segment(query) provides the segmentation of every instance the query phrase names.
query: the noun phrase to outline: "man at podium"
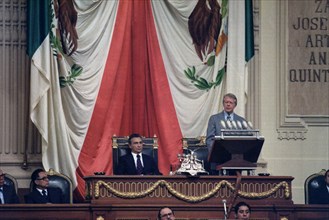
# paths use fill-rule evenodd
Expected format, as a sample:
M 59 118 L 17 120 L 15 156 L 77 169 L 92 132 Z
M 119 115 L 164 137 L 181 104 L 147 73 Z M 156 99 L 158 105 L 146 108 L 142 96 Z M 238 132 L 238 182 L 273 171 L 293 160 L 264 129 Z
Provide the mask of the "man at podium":
M 233 121 L 237 122 L 240 121 L 241 125 L 245 120 L 245 119 L 237 114 L 234 113 L 234 109 L 236 108 L 237 104 L 237 99 L 235 95 L 231 93 L 228 93 L 224 95 L 223 100 L 223 111 L 214 115 L 211 116 L 208 122 L 206 141 L 208 152 L 211 152 L 212 145 L 214 140 L 212 139 L 216 136 L 219 136 L 221 133 L 221 129 L 223 129 L 221 122 L 222 121 Z M 211 174 L 214 175 L 218 175 L 218 171 L 216 169 L 217 163 L 211 163 Z

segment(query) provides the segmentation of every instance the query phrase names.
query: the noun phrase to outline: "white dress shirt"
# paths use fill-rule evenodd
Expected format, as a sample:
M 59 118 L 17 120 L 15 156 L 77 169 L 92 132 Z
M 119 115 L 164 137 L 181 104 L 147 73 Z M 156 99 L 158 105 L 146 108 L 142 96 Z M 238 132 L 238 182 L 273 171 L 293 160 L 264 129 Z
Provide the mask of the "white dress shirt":
M 136 168 L 137 166 L 137 154 L 132 152 L 133 158 L 134 158 L 135 166 Z M 143 167 L 144 167 L 143 159 L 142 154 L 143 153 L 138 154 L 140 155 L 140 159 Z

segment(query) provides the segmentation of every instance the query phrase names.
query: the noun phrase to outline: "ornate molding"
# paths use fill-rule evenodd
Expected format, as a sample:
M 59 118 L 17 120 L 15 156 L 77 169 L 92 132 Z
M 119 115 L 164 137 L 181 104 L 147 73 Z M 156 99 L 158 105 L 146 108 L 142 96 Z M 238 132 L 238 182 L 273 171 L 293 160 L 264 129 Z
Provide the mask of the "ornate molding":
M 286 77 L 287 68 L 286 61 L 288 57 L 287 52 L 287 43 L 286 39 L 288 34 L 287 31 L 287 26 L 288 6 L 287 2 L 277 1 L 279 12 L 277 23 L 277 44 L 278 67 L 277 82 L 277 89 L 279 92 L 279 97 L 277 100 L 277 122 L 278 126 L 277 130 L 278 134 L 278 139 L 281 140 L 285 139 L 288 140 L 292 139 L 296 140 L 299 139 L 303 140 L 307 138 L 305 135 L 307 131 L 306 123 L 305 125 L 299 116 L 289 117 L 288 114 L 288 91 Z
M 165 180 L 160 180 L 155 182 L 148 185 L 144 183 L 123 183 L 123 182 L 116 184 L 110 182 L 106 183 L 105 181 L 100 180 L 96 182 L 94 192 L 95 198 L 97 199 L 101 197 L 100 189 L 104 187 L 107 191 L 106 195 L 104 194 L 103 196 L 109 196 L 108 193 L 120 198 L 127 199 L 136 199 L 148 196 L 152 196 L 156 190 L 160 188 L 164 188 L 168 191 L 170 195 L 174 196 L 179 199 L 191 203 L 195 203 L 203 201 L 208 199 L 212 197 L 216 194 L 223 188 L 225 188 L 229 191 L 233 193 L 237 190 L 232 183 L 225 180 L 220 181 L 214 184 L 213 187 L 205 187 L 208 189 L 207 192 L 200 192 L 194 188 L 204 188 L 204 187 L 191 184 L 187 186 L 195 194 L 187 193 L 183 193 L 181 189 L 186 187 L 175 187 L 175 183 L 170 183 Z M 280 196 L 285 199 L 289 199 L 291 194 L 290 190 L 289 185 L 285 180 L 281 182 L 270 186 L 269 185 L 257 184 L 242 184 L 241 190 L 242 189 L 247 191 L 238 190 L 237 194 L 238 196 L 247 199 L 262 199 L 267 198 L 273 195 Z M 255 190 L 249 190 L 252 189 L 260 189 L 264 191 L 258 192 L 254 192 Z M 121 190 L 117 189 L 121 187 Z M 280 193 L 279 191 L 283 191 Z
M 300 139 L 301 140 L 305 140 L 306 138 L 306 136 L 307 130 L 299 129 L 294 128 L 296 127 L 288 128 L 285 126 L 283 129 L 282 127 L 277 129 L 278 135 L 278 139 L 281 140 L 285 139 L 288 140 L 296 140 Z
M 277 81 L 280 83 L 277 83 L 277 89 L 279 92 L 279 97 L 277 100 L 277 118 L 278 130 L 277 128 L 278 135 L 278 139 L 281 140 L 285 139 L 289 140 L 293 137 L 296 139 L 306 139 L 305 134 L 307 130 L 305 126 L 298 118 L 291 118 L 291 120 L 287 120 L 287 104 L 288 100 L 287 92 L 288 92 L 285 72 L 286 72 L 287 47 L 287 43 L 285 39 L 287 38 L 287 32 L 286 28 L 287 24 L 287 7 L 288 5 L 284 2 L 278 1 L 277 3 L 280 14 L 277 21 L 277 45 L 277 56 L 279 57 L 277 65 L 278 65 L 279 74 L 277 74 Z
M 277 18 L 277 28 L 276 35 L 277 33 L 276 41 L 277 49 L 276 53 L 278 58 L 277 61 L 277 90 L 279 93 L 279 97 L 277 100 L 277 131 L 279 140 L 305 140 L 308 129 L 308 126 L 329 126 L 329 115 L 312 115 L 308 116 L 302 115 L 289 115 L 288 110 L 288 86 L 287 79 L 288 67 L 287 63 L 288 57 L 288 16 L 288 1 L 277 1 L 277 7 L 279 11 Z

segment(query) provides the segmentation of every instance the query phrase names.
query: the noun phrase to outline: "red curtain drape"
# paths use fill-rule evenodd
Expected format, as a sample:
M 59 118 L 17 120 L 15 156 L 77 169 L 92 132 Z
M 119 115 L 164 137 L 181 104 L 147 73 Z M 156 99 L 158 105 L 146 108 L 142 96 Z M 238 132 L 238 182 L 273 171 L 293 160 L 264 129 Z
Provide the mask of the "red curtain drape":
M 77 172 L 78 187 L 75 194 L 84 195 L 84 185 L 83 176 L 92 175 L 96 171 L 105 171 L 107 175 L 112 175 L 112 157 L 111 138 L 114 134 L 119 135 L 128 135 L 132 133 L 139 133 L 144 136 L 152 136 L 156 134 L 159 138 L 159 170 L 165 174 L 169 173 L 170 163 L 177 163 L 177 154 L 181 152 L 181 141 L 182 135 L 179 126 L 170 89 L 159 46 L 150 1 L 120 1 L 113 35 L 105 69 L 96 103 L 85 140 L 79 156 Z

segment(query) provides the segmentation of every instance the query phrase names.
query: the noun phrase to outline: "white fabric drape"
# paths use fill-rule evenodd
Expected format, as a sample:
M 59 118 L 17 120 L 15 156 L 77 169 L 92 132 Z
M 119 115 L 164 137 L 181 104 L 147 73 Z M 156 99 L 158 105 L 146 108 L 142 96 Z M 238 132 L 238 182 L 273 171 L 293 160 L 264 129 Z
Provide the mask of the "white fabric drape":
M 208 121 L 210 115 L 216 113 L 220 110 L 221 95 L 222 85 L 207 91 L 196 88 L 184 74 L 184 70 L 190 67 L 195 66 L 198 75 L 210 81 L 215 79 L 218 71 L 225 65 L 226 45 L 220 54 L 216 57 L 214 66 L 209 67 L 200 60 L 195 51 L 188 28 L 188 18 L 198 1 L 172 1 L 168 0 L 164 1 L 153 0 L 152 3 L 154 17 L 158 34 L 159 42 L 174 102 L 178 118 L 182 132 L 184 137 L 196 137 L 201 135 L 205 135 Z M 222 25 L 222 30 L 226 26 Z M 223 23 L 225 24 L 226 20 Z
M 234 111 L 243 117 L 245 113 L 246 93 L 247 89 L 246 86 L 247 76 L 245 60 L 245 0 L 230 0 L 229 3 L 229 27 L 228 31 L 229 37 L 228 43 L 227 66 L 227 72 L 226 91 L 233 93 L 237 96 L 238 101 L 238 105 Z
M 77 51 L 70 57 L 63 56 L 56 59 L 50 46 L 48 36 L 32 58 L 31 71 L 31 119 L 39 130 L 42 136 L 42 159 L 45 169 L 53 168 L 68 175 L 73 179 L 74 185 L 76 185 L 75 174 L 75 170 L 77 167 L 78 158 L 87 130 L 96 99 L 106 60 L 109 48 L 118 5 L 118 1 L 80 1 L 76 0 L 75 4 L 78 14 L 78 19 L 76 28 L 79 36 Z M 72 85 L 60 88 L 59 83 L 59 76 L 68 76 L 73 63 L 79 65 L 83 68 L 82 74 L 74 81 Z M 53 24 L 57 25 L 56 19 Z

